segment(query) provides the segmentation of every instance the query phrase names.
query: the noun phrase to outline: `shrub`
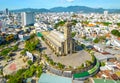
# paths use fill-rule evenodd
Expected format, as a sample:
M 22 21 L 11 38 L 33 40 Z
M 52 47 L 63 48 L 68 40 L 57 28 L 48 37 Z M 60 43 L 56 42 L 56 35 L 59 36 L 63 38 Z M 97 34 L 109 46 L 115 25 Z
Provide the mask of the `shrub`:
M 66 66 L 60 63 L 56 64 L 58 65 L 58 68 L 62 69 Z

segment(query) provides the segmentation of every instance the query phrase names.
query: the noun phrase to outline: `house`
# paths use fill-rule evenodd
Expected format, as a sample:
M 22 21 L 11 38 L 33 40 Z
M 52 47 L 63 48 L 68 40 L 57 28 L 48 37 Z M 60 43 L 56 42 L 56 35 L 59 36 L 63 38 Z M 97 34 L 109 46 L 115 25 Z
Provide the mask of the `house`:
M 5 36 L 0 36 L 0 44 L 4 43 L 5 41 Z
M 115 57 L 116 57 L 119 62 L 120 60 L 120 54 L 116 54 Z
M 94 53 L 96 54 L 94 54 L 96 58 L 100 61 L 105 61 L 105 62 L 109 60 L 110 59 L 114 59 L 115 61 L 116 57 L 115 56 L 108 54 L 109 55 L 104 55 L 100 53 L 96 52 Z
M 0 38 L 0 44 L 2 44 L 2 40 L 3 40 L 1 36 Z
M 95 44 L 93 47 L 100 52 L 104 52 L 104 50 L 105 46 L 101 44 Z
M 112 67 L 116 67 L 116 65 L 115 64 L 111 62 L 107 62 L 106 65 Z
M 91 82 L 94 83 L 120 83 L 120 81 L 118 79 L 117 81 L 113 80 L 103 79 L 95 79 L 91 78 Z
M 4 78 L 0 78 L 0 83 L 6 83 L 6 79 Z
M 26 34 L 19 34 L 18 36 L 21 41 L 24 41 L 29 39 L 30 37 L 30 35 Z
M 31 61 L 33 62 L 33 57 L 32 53 L 31 53 L 27 51 L 26 54 Z
M 116 39 L 112 39 L 111 42 L 112 45 L 115 46 L 120 47 L 120 41 Z

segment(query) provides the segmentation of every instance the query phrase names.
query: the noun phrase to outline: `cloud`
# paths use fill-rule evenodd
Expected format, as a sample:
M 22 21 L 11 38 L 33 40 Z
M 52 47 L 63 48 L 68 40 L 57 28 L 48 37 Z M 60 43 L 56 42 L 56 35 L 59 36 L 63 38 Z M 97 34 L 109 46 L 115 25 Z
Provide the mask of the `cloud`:
M 75 0 L 65 0 L 68 2 L 73 2 Z

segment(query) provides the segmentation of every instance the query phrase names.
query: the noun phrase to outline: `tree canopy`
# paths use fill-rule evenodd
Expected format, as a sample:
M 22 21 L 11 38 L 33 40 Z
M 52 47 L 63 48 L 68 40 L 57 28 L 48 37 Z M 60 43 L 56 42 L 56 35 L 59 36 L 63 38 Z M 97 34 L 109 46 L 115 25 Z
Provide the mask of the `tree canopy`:
M 98 38 L 97 38 L 92 42 L 97 43 L 101 40 Z
M 71 34 L 73 38 L 76 34 L 76 32 L 73 32 Z
M 103 22 L 102 23 L 104 26 L 108 26 L 113 23 L 107 22 Z
M 31 52 L 32 51 L 36 49 L 36 47 L 39 43 L 39 39 L 38 39 L 33 35 L 35 34 L 31 35 L 30 39 L 26 41 L 25 42 L 25 49 L 26 49 Z
M 61 21 L 57 23 L 54 25 L 55 30 L 56 29 L 60 26 L 63 26 L 64 25 L 66 21 Z
M 34 75 L 38 76 L 36 77 L 40 77 L 40 76 L 42 73 L 42 65 L 36 66 L 32 65 L 29 69 L 21 69 L 16 72 L 16 74 L 10 75 L 5 77 L 9 80 L 8 81 L 7 83 L 22 83 L 22 80 L 33 76 Z
M 115 29 L 110 32 L 115 36 L 120 37 L 120 31 L 119 31 Z

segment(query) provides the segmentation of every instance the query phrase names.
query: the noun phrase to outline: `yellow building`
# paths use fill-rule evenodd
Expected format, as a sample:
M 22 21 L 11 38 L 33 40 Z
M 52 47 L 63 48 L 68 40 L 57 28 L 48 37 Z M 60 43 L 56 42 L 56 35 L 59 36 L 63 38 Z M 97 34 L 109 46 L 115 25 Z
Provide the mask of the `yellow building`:
M 64 26 L 64 34 L 58 31 L 54 30 L 49 33 L 49 34 L 45 36 L 45 40 L 46 42 L 56 54 L 60 55 L 64 55 L 73 54 L 71 53 L 75 52 L 75 43 L 71 36 L 71 23 L 67 22 Z

